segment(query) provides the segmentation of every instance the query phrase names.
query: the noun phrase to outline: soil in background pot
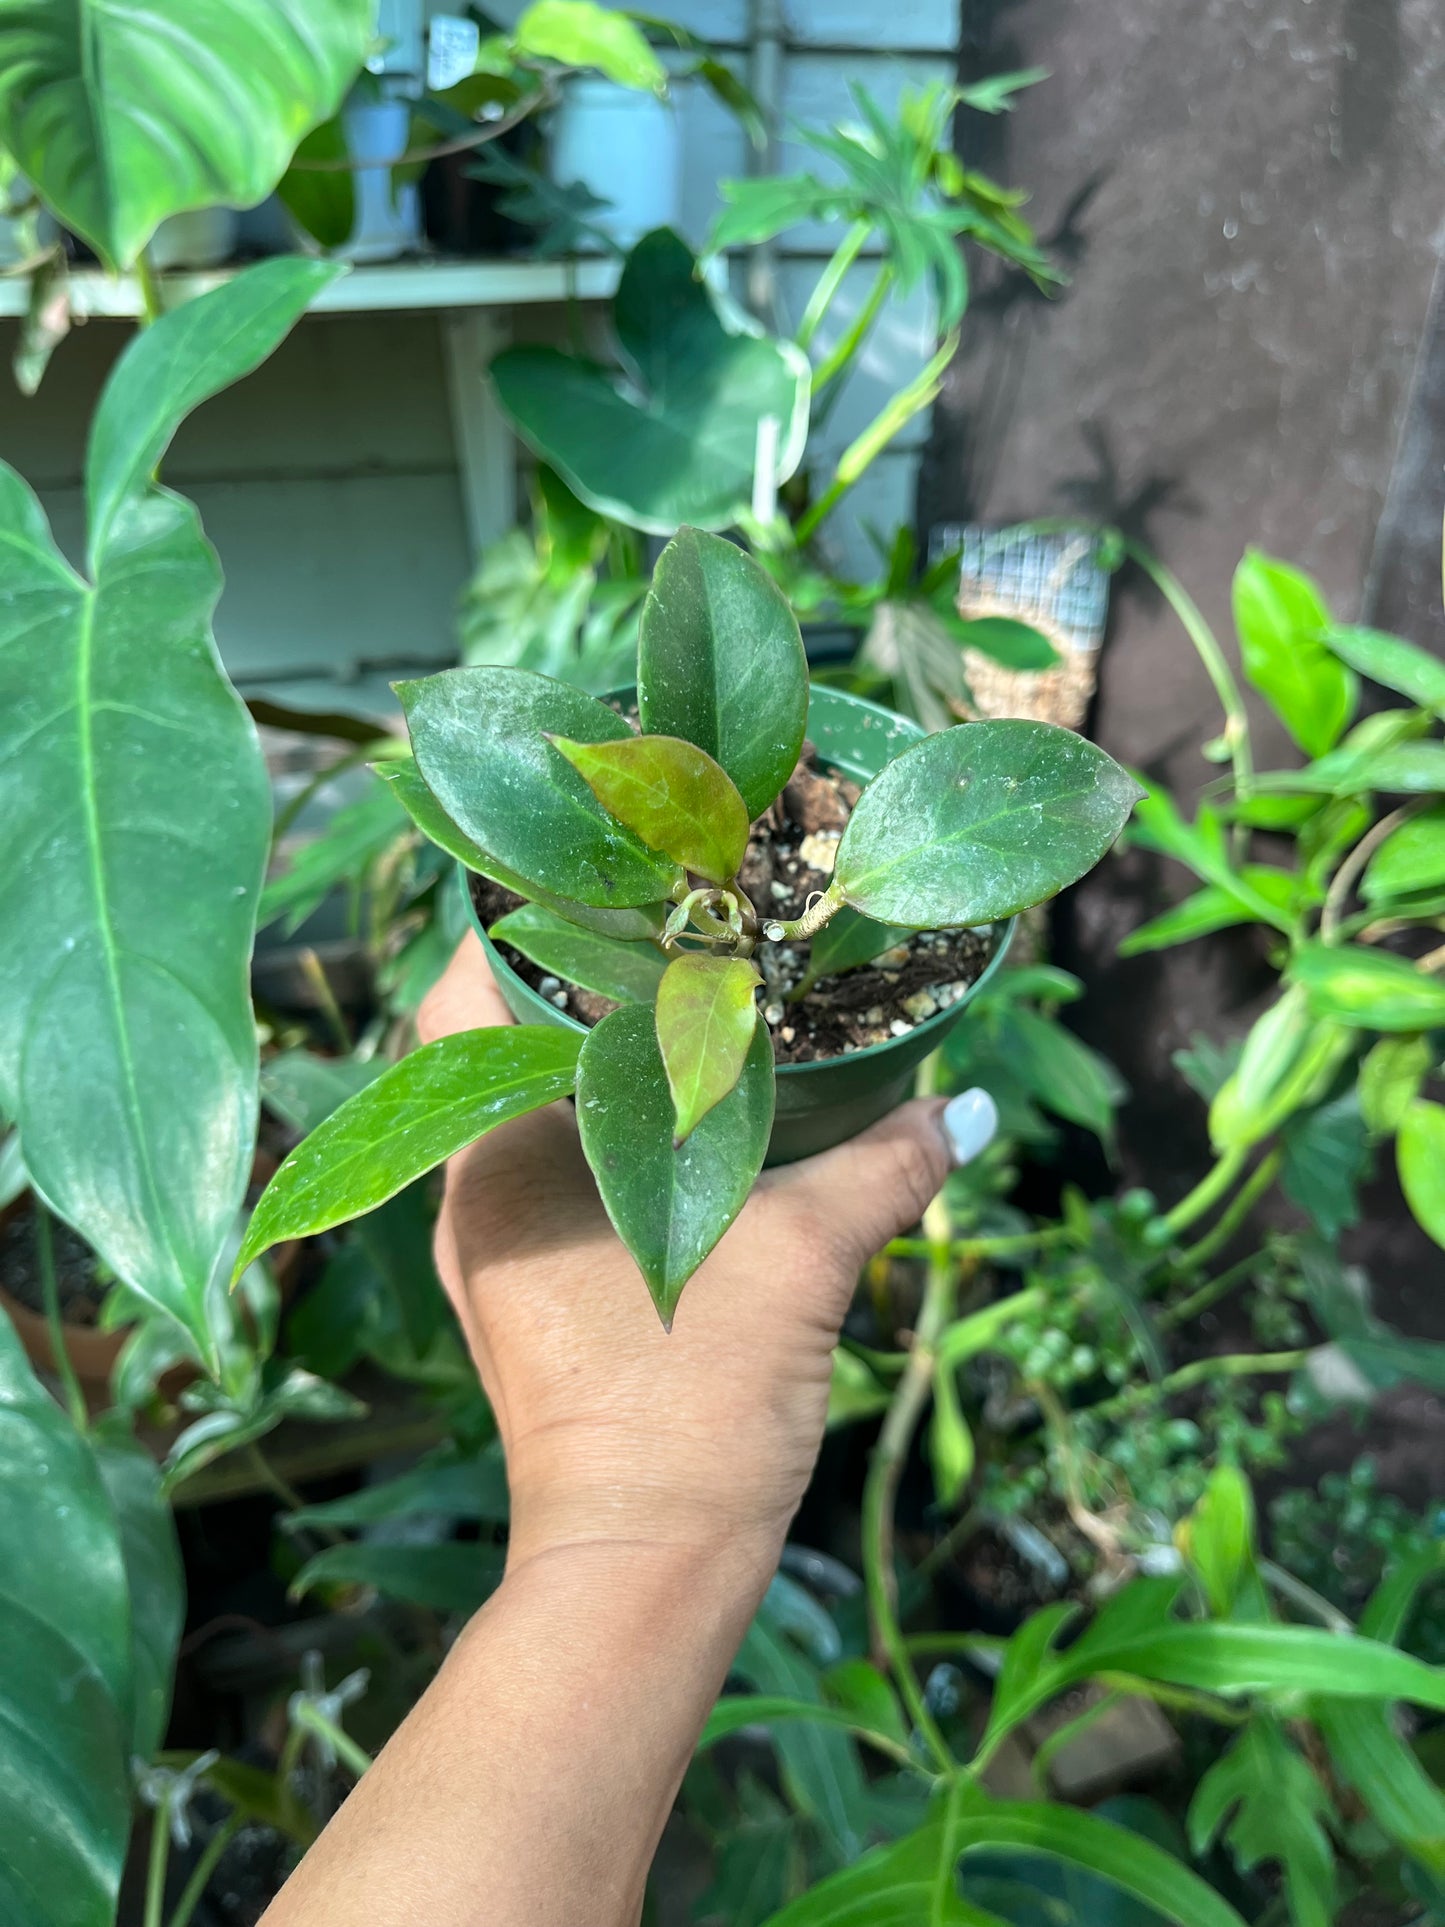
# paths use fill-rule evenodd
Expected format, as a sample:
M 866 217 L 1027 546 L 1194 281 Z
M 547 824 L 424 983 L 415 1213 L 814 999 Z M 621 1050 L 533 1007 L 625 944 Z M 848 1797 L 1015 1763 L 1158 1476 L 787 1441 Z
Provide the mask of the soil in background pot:
M 83 1239 L 61 1220 L 52 1217 L 51 1230 L 61 1316 L 66 1326 L 95 1327 L 108 1285 L 97 1272 L 97 1259 Z M 45 1307 L 36 1249 L 34 1213 L 29 1208 L 18 1207 L 0 1216 L 0 1290 L 30 1311 L 43 1316 Z
M 985 969 L 993 947 L 987 931 L 962 930 L 916 934 L 869 965 L 821 981 L 798 1003 L 787 1003 L 786 991 L 804 975 L 809 945 L 765 945 L 779 968 L 778 982 L 768 984 L 764 1004 L 777 1064 L 801 1064 L 835 1057 L 898 1038 L 963 995 Z M 828 887 L 839 839 L 860 792 L 856 784 L 819 766 L 814 745 L 806 742 L 793 778 L 753 828 L 740 879 L 760 916 L 792 920 L 802 915 L 811 895 Z M 561 982 L 502 942 L 499 953 L 528 985 L 582 1023 L 592 1026 L 617 1006 L 599 994 Z M 486 929 L 523 900 L 487 878 L 472 874 L 470 885 L 478 917 Z

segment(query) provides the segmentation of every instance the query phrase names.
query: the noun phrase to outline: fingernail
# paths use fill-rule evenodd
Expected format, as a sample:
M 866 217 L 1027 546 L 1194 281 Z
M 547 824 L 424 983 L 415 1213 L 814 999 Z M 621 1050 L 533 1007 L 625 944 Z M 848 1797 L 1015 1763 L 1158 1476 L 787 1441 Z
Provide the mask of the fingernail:
M 999 1121 L 997 1106 L 991 1096 L 979 1086 L 952 1097 L 942 1113 L 942 1125 L 950 1146 L 954 1165 L 965 1166 L 986 1149 L 997 1133 Z

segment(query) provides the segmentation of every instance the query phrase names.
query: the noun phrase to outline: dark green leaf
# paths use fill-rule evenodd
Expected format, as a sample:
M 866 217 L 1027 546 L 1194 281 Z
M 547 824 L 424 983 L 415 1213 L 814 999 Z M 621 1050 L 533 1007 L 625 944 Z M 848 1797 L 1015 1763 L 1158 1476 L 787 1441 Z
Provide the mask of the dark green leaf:
M 1437 1874 L 1445 1874 L 1445 1794 L 1429 1779 L 1418 1760 L 1394 1730 L 1389 1709 L 1383 1704 L 1318 1700 L 1311 1704 L 1311 1716 L 1324 1738 L 1336 1770 L 1362 1801 L 1387 1838 Z
M 718 762 L 691 742 L 673 736 L 631 736 L 615 743 L 575 743 L 557 734 L 551 740 L 607 810 L 652 849 L 719 886 L 730 881 L 740 867 L 748 844 L 749 814 L 740 794 Z
M 1367 903 L 1376 904 L 1416 891 L 1435 889 L 1445 884 L 1445 803 L 1432 805 L 1393 832 L 1370 859 L 1361 884 L 1361 894 Z
M 760 1170 L 771 1130 L 774 1102 L 772 1041 L 763 1026 L 757 1026 L 742 1074 L 728 1096 L 713 1106 L 680 1149 L 673 1144 L 676 1115 L 651 1008 L 633 1005 L 619 1008 L 587 1034 L 577 1066 L 577 1111 L 583 1149 L 613 1225 L 638 1264 L 664 1322 L 669 1326 L 682 1288 L 739 1213 Z
M 252 722 L 220 671 L 209 627 L 221 577 L 192 506 L 152 482 L 154 469 L 185 413 L 265 359 L 335 269 L 284 258 L 264 263 L 165 317 L 129 344 L 108 381 L 93 422 L 87 458 L 89 583 L 56 550 L 37 500 L 11 470 L 0 476 L 0 806 L 12 847 L 46 856 L 0 870 L 0 1107 L 19 1124 L 35 1184 L 126 1283 L 186 1325 L 203 1357 L 212 1356 L 203 1298 L 248 1177 L 256 1111 L 256 1039 L 245 979 L 272 815 L 265 764 Z
M 1060 1023 L 1021 1007 L 1010 1012 L 1009 1027 L 1014 1047 L 1022 1053 L 1022 1068 L 1041 1103 L 1052 1112 L 1095 1133 L 1109 1150 L 1115 1139 L 1115 1111 L 1129 1096 L 1128 1087 L 1113 1066 Z
M 1401 638 L 1367 628 L 1338 625 L 1327 628 L 1324 639 L 1334 653 L 1362 674 L 1424 708 L 1445 714 L 1445 662 Z
M 694 742 L 722 765 L 740 792 L 750 819 L 762 814 L 792 775 L 803 742 L 808 706 L 807 665 L 798 625 L 785 596 L 744 549 L 688 527 L 677 534 L 660 556 L 640 621 L 638 669 L 639 705 L 644 730 Z
M 1053 896 L 1092 867 L 1116 839 L 1139 792 L 1131 778 L 1100 750 L 1071 732 L 1051 725 L 1015 719 L 961 725 L 912 745 L 876 777 L 859 799 L 838 848 L 834 881 L 846 901 L 866 915 L 919 928 L 970 925 L 1005 918 Z
M 1360 1111 L 1368 1131 L 1375 1136 L 1393 1136 L 1431 1067 L 1434 1055 L 1426 1037 L 1420 1035 L 1384 1036 L 1369 1049 L 1361 1063 L 1357 1083 Z
M 267 1058 L 261 1068 L 261 1094 L 268 1111 L 299 1133 L 309 1133 L 344 1102 L 375 1081 L 388 1068 L 385 1058 L 326 1057 L 300 1047 Z
M 1233 585 L 1233 608 L 1245 674 L 1284 722 L 1294 740 L 1310 756 L 1320 756 L 1338 741 L 1359 699 L 1356 677 L 1320 640 L 1329 623 L 1329 612 L 1313 582 L 1300 572 L 1251 548 L 1237 567 Z
M 1196 1853 L 1202 1853 L 1222 1830 L 1237 1866 L 1245 1873 L 1267 1860 L 1282 1864 L 1292 1920 L 1299 1927 L 1332 1927 L 1336 1906 L 1334 1854 L 1326 1823 L 1334 1819 L 1332 1804 L 1319 1778 L 1273 1720 L 1256 1716 L 1201 1781 L 1189 1809 L 1189 1834 Z
M 754 993 L 762 978 L 750 960 L 686 953 L 669 964 L 658 990 L 655 1015 L 657 1039 L 676 1112 L 674 1144 L 680 1147 L 703 1118 L 738 1085 L 759 1025 Z
M 339 249 L 351 237 L 356 217 L 355 173 L 347 166 L 316 167 L 303 164 L 317 161 L 346 162 L 350 156 L 343 123 L 339 115 L 318 124 L 296 147 L 292 162 L 277 184 L 277 195 L 294 221 L 324 249 Z
M 612 311 L 618 344 L 629 371 L 626 377 L 544 346 L 509 347 L 490 364 L 499 400 L 526 441 L 563 476 L 575 493 L 601 513 L 651 532 L 670 535 L 684 522 L 715 529 L 733 524 L 750 504 L 760 420 L 771 415 L 780 425 L 776 476 L 785 481 L 799 464 L 806 435 L 810 384 L 807 356 L 793 344 L 759 334 L 755 325 L 699 280 L 692 255 L 675 234 L 663 228 L 642 238 L 629 257 Z
M 489 933 L 493 941 L 508 944 L 547 972 L 618 1002 L 653 1002 L 668 960 L 658 944 L 621 940 L 583 928 L 539 904 L 526 904 L 496 921 Z
M 281 1522 L 287 1531 L 302 1531 L 315 1527 L 358 1528 L 386 1521 L 434 1517 L 488 1523 L 503 1523 L 508 1515 L 508 1490 L 501 1450 L 493 1447 L 472 1458 L 441 1457 L 382 1483 L 365 1485 L 354 1493 L 284 1515 Z
M 550 895 L 602 907 L 632 907 L 664 900 L 682 875 L 677 865 L 655 854 L 611 817 L 579 774 L 546 737 L 557 734 L 579 742 L 631 740 L 631 730 L 614 710 L 568 685 L 515 668 L 477 667 L 446 671 L 422 680 L 395 685 L 407 717 L 418 771 L 441 808 L 485 860 L 475 865 L 507 886 L 533 896 L 538 886 Z
M 1445 1246 L 1445 1105 L 1417 1098 L 1408 1106 L 1398 1127 L 1397 1154 L 1401 1187 L 1418 1223 L 1436 1243 Z
M 861 967 L 900 943 L 907 942 L 915 933 L 911 927 L 877 922 L 844 905 L 812 940 L 806 973 L 799 994 L 821 979 Z
M 293 1791 L 282 1785 L 277 1774 L 223 1755 L 205 1769 L 201 1783 L 212 1788 L 244 1817 L 260 1821 L 305 1848 L 313 1842 L 319 1829 L 305 1804 Z M 194 1763 L 198 1753 L 178 1750 L 160 1754 L 157 1763 L 176 1772 Z
M 1445 980 L 1417 970 L 1401 957 L 1358 945 L 1329 946 L 1313 941 L 1298 947 L 1289 964 L 1289 976 L 1304 988 L 1312 1010 L 1320 1016 L 1350 1027 L 1398 1032 L 1420 1031 L 1445 1022 Z
M 889 1678 L 870 1660 L 851 1657 L 829 1668 L 823 1679 L 824 1690 L 831 1705 L 855 1716 L 867 1730 L 892 1738 L 900 1747 L 909 1744 L 909 1727 L 896 1691 Z
M 360 883 L 372 865 L 387 853 L 407 831 L 406 819 L 389 785 L 376 784 L 360 797 L 336 810 L 321 832 L 298 846 L 287 869 L 268 880 L 261 897 L 257 920 L 259 929 L 285 917 L 284 933 L 290 937 L 338 886 Z
M 169 1716 L 177 1651 L 185 1617 L 186 1587 L 173 1516 L 163 1494 L 155 1457 L 111 1418 L 95 1433 L 95 1457 L 116 1520 L 129 1597 L 133 1687 L 128 1748 L 131 1757 L 150 1763 L 163 1739 Z
M 573 1087 L 580 1044 L 575 1031 L 544 1025 L 482 1029 L 443 1037 L 411 1054 L 340 1107 L 287 1158 L 257 1204 L 235 1265 L 235 1277 L 268 1246 L 288 1238 L 308 1236 L 368 1212 L 498 1124 L 569 1094 Z
M 1356 1091 L 1352 1088 L 1330 1101 L 1293 1117 L 1283 1126 L 1281 1184 L 1285 1192 L 1309 1217 L 1325 1238 L 1332 1240 L 1359 1220 L 1358 1185 L 1369 1163 L 1368 1137 Z
M 738 1824 L 727 1829 L 715 1843 L 714 1880 L 693 1908 L 693 1920 L 716 1923 L 718 1927 L 762 1927 L 800 1882 L 808 1825 L 755 1783 L 743 1781 L 750 1789 L 750 1808 Z
M 353 1234 L 391 1299 L 408 1346 L 416 1359 L 424 1357 L 449 1318 L 432 1256 L 434 1214 L 425 1184 L 413 1183 L 362 1217 Z
M 445 1613 L 470 1614 L 480 1607 L 500 1582 L 505 1555 L 501 1550 L 476 1544 L 410 1545 L 365 1541 L 328 1547 L 312 1557 L 293 1580 L 290 1591 L 298 1599 L 321 1586 L 351 1585 L 372 1588 L 384 1595 Z

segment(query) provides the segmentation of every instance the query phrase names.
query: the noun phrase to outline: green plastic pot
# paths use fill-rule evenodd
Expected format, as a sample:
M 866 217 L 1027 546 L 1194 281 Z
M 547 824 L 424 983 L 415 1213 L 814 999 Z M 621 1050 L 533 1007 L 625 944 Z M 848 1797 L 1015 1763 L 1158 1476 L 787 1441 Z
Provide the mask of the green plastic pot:
M 982 974 L 961 998 L 900 1037 L 826 1061 L 778 1066 L 775 1118 L 767 1163 L 780 1165 L 824 1150 L 853 1137 L 910 1096 L 917 1068 L 964 1015 L 967 1005 L 1000 968 L 1012 937 L 1013 921 L 995 924 L 992 956 Z M 923 732 L 915 723 L 860 697 L 814 684 L 810 697 L 808 734 L 824 764 L 864 785 Z M 506 1002 L 518 1021 L 586 1029 L 524 982 L 497 951 L 475 913 L 464 870 L 461 883 L 468 912 Z

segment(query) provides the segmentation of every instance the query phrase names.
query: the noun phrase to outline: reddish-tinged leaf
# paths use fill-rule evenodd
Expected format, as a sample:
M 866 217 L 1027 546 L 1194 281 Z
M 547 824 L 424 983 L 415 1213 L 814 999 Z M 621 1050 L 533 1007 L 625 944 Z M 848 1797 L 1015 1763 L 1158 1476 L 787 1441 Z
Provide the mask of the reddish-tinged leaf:
M 600 803 L 645 844 L 712 882 L 724 885 L 736 874 L 748 846 L 749 817 L 746 805 L 728 775 L 713 758 L 690 742 L 667 736 L 645 736 L 598 743 L 577 742 L 560 735 L 550 739 L 583 778 Z

